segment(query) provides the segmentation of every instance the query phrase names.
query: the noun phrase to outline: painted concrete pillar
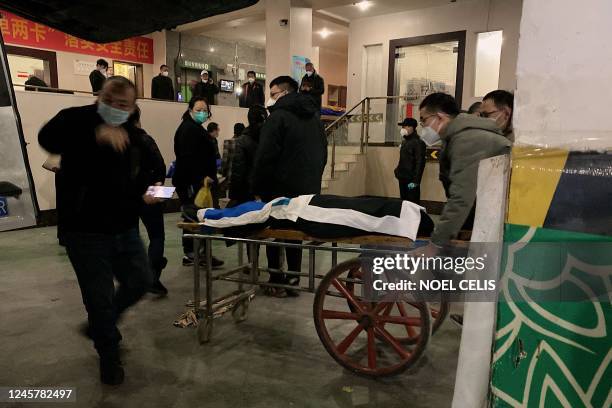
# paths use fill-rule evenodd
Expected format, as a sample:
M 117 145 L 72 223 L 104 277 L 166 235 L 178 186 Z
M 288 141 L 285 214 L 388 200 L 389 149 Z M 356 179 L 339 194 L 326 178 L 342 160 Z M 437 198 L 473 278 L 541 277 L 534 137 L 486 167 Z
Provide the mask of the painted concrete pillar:
M 609 284 L 612 271 L 612 155 L 604 151 L 612 148 L 612 116 L 609 112 L 612 96 L 612 44 L 609 40 L 612 34 L 612 3 L 608 0 L 585 0 L 579 3 L 554 0 L 524 0 L 519 46 L 514 125 L 517 146 L 513 150 L 508 210 L 505 228 L 506 259 L 502 266 L 502 285 L 506 286 L 498 303 L 491 375 L 492 407 L 602 407 L 610 405 L 612 349 L 612 308 L 610 302 Z
M 266 77 L 268 82 L 280 75 L 291 75 L 292 56 L 299 56 L 312 58 L 312 8 L 304 5 L 294 0 L 266 0 Z M 286 25 L 282 22 L 286 20 Z

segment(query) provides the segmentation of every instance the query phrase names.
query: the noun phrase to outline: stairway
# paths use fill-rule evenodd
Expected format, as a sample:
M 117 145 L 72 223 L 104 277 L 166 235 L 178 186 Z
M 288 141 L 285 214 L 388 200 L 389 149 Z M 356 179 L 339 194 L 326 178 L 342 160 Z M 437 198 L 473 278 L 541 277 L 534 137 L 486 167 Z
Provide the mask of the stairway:
M 333 179 L 331 176 L 331 170 L 332 148 L 328 147 L 328 157 L 327 164 L 324 170 L 321 187 L 321 194 L 329 194 L 349 196 L 362 195 L 365 189 L 365 155 L 361 154 L 359 146 L 336 146 L 335 165 L 335 173 Z

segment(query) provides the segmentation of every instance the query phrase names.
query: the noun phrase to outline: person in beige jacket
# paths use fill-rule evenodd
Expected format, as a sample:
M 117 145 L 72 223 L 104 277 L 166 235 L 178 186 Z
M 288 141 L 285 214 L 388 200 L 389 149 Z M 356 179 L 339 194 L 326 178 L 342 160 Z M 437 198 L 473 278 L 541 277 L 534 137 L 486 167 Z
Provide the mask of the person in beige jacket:
M 420 105 L 420 118 L 423 129 L 420 134 L 424 142 L 429 146 L 442 142 L 442 149 L 440 155 L 440 178 L 445 188 L 447 200 L 439 220 L 436 225 L 431 240 L 434 245 L 441 246 L 456 237 L 475 203 L 478 169 L 480 160 L 508 153 L 512 143 L 504 136 L 494 120 L 482 118 L 467 114 L 460 114 L 459 108 L 453 96 L 442 93 L 435 93 L 426 97 Z

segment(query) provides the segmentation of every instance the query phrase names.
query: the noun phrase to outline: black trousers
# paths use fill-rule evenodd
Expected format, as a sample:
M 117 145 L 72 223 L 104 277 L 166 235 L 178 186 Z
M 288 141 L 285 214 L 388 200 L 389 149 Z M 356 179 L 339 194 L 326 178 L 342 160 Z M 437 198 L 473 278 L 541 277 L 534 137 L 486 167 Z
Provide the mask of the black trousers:
M 159 281 L 161 273 L 167 262 L 164 257 L 165 235 L 164 221 L 163 204 L 159 203 L 152 205 L 144 205 L 141 211 L 140 217 L 145 227 L 149 239 L 148 254 L 149 261 L 153 274 L 154 282 Z
M 285 252 L 288 270 L 294 272 L 301 272 L 302 254 L 302 250 L 295 248 L 284 248 Z M 268 268 L 273 269 L 281 269 L 280 257 L 282 248 L 275 246 L 266 246 L 266 252 L 268 263 Z M 274 283 L 290 284 L 295 286 L 299 285 L 300 276 L 293 276 L 282 273 L 271 273 L 270 275 L 269 282 Z M 290 243 L 301 244 L 301 241 L 284 241 Z
M 409 180 L 401 180 L 400 178 L 399 183 L 400 196 L 402 200 L 403 200 L 412 202 L 416 204 L 420 204 L 420 185 L 412 189 L 410 189 L 407 187 L 410 182 Z
M 71 263 L 75 271 L 81 291 L 83 302 L 87 311 L 90 331 L 95 346 L 100 356 L 116 355 L 119 343 L 122 337 L 116 325 L 117 321 L 125 310 L 137 302 L 146 292 L 153 282 L 147 257 L 137 227 L 127 231 L 113 235 L 109 234 L 65 232 L 66 248 Z M 114 277 L 120 284 L 115 291 Z

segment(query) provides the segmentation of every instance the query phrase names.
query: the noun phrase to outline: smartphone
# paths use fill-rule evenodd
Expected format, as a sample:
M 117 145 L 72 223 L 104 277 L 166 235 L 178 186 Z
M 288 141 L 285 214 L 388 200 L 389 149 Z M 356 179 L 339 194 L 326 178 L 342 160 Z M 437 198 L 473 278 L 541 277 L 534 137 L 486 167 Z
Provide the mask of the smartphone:
M 173 196 L 175 189 L 175 187 L 156 186 L 149 186 L 146 193 L 147 195 L 151 195 L 157 198 L 164 199 L 171 199 Z

